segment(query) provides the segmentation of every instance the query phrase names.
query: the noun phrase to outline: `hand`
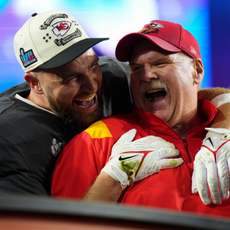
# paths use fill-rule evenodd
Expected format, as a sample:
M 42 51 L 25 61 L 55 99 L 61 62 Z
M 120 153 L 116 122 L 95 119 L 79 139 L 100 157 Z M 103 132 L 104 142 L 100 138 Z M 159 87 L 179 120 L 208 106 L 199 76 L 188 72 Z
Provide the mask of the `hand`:
M 210 197 L 211 196 L 213 203 L 217 205 L 221 204 L 221 199 L 225 200 L 228 199 L 229 195 L 230 180 L 229 176 L 230 168 L 230 130 L 219 128 L 205 128 L 209 131 L 204 139 L 200 150 L 195 157 L 194 166 L 194 170 L 192 178 L 192 193 L 198 192 L 202 201 L 206 205 L 211 203 Z M 209 195 L 208 187 L 209 187 L 210 193 Z M 220 183 L 220 188 L 218 187 Z
M 110 158 L 106 165 L 102 170 L 108 174 L 117 181 L 121 182 L 122 191 L 126 186 L 143 179 L 163 169 L 176 167 L 182 164 L 183 160 L 181 158 L 167 159 L 164 158 L 173 157 L 180 155 L 179 151 L 175 147 L 172 143 L 170 143 L 159 137 L 151 136 L 147 136 L 137 140 L 133 141 L 136 133 L 136 129 L 132 129 L 121 136 L 119 140 L 113 146 Z M 143 152 L 147 152 L 145 151 L 150 152 L 145 155 Z

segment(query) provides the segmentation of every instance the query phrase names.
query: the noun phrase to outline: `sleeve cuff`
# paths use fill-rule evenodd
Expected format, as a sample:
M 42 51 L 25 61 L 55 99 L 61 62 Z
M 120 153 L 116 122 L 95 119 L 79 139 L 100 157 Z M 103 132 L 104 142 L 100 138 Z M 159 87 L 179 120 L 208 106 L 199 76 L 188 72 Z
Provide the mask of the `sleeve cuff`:
M 230 103 L 230 93 L 225 93 L 227 94 L 222 94 L 217 96 L 211 100 L 211 103 L 215 105 L 216 109 L 217 108 L 224 104 Z

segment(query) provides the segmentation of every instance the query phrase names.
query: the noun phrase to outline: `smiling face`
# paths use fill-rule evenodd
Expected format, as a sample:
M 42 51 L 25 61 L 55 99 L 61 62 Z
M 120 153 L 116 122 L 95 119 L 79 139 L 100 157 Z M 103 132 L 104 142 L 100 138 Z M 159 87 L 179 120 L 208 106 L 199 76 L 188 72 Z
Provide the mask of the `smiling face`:
M 98 63 L 98 58 L 91 48 L 89 50 L 68 64 L 64 66 L 53 69 L 43 71 L 39 71 L 37 75 L 36 75 L 40 85 L 41 90 L 46 102 L 44 107 L 49 110 L 53 111 L 57 115 L 62 118 L 65 123 L 70 127 L 78 130 L 82 130 L 86 128 L 94 122 L 102 118 L 103 113 L 102 92 L 101 81 L 102 83 L 102 75 L 100 67 Z
M 147 40 L 142 40 L 136 44 L 132 50 L 130 61 L 131 77 L 131 85 L 134 101 L 137 108 L 150 112 L 161 118 L 173 128 L 181 124 L 189 122 L 193 118 L 197 111 L 197 92 L 203 76 L 203 65 L 200 75 L 198 72 L 194 60 L 182 52 L 176 53 L 169 53 L 159 48 Z

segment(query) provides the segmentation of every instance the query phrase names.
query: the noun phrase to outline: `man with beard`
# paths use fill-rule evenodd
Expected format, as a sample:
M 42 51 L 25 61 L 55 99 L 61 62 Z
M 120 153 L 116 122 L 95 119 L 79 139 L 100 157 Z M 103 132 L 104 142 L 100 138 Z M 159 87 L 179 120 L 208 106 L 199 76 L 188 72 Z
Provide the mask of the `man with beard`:
M 230 217 L 229 178 L 230 153 L 229 149 L 230 131 L 226 129 L 214 128 L 209 128 L 207 133 L 206 127 L 210 126 L 214 119 L 217 111 L 215 105 L 204 99 L 198 100 L 198 91 L 204 75 L 204 71 L 198 43 L 191 33 L 185 30 L 178 24 L 166 21 L 156 20 L 149 23 L 139 32 L 126 35 L 119 42 L 116 49 L 116 58 L 121 61 L 129 61 L 131 73 L 131 86 L 135 107 L 131 114 L 111 116 L 95 123 L 71 140 L 69 144 L 64 148 L 57 161 L 52 179 L 52 195 L 60 197 L 68 197 L 96 201 L 120 202 L 122 204 L 160 208 L 178 211 L 186 211 L 219 216 Z M 174 144 L 184 162 L 178 167 L 164 170 L 160 161 L 165 155 L 156 148 L 153 151 L 149 149 L 140 153 L 138 148 L 132 148 L 132 142 L 136 143 L 149 135 L 161 137 L 165 140 Z M 165 165 L 166 167 L 178 165 L 173 159 L 168 159 Z M 200 197 L 195 193 L 199 191 Z M 209 198 L 208 186 L 210 191 Z
M 45 195 L 50 193 L 50 176 L 57 157 L 64 146 L 78 133 L 86 128 L 91 124 L 105 116 L 118 113 L 126 113 L 132 111 L 132 106 L 128 83 L 129 67 L 113 58 L 98 58 L 91 47 L 108 38 L 89 38 L 73 16 L 63 11 L 50 11 L 39 14 L 34 14 L 22 27 L 15 36 L 14 45 L 16 57 L 25 72 L 24 77 L 27 83 L 20 84 L 7 90 L 0 94 L 0 194 L 25 193 Z M 105 91 L 101 91 L 104 83 Z M 117 100 L 123 101 L 122 106 Z M 104 97 L 104 105 L 101 101 Z M 109 87 L 110 85 L 116 89 Z

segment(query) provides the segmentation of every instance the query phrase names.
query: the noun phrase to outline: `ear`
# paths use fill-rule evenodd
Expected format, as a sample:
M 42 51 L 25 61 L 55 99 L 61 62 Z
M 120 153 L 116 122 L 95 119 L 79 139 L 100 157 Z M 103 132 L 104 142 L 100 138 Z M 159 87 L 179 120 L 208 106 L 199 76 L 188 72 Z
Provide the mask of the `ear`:
M 34 73 L 30 72 L 24 74 L 24 78 L 29 85 L 30 85 L 31 89 L 32 89 L 38 94 L 43 94 L 43 91 L 40 83 L 38 78 L 36 77 Z
M 193 61 L 195 73 L 194 76 L 194 83 L 195 83 L 199 85 L 201 84 L 204 74 L 204 69 L 203 64 L 201 59 L 194 59 Z

